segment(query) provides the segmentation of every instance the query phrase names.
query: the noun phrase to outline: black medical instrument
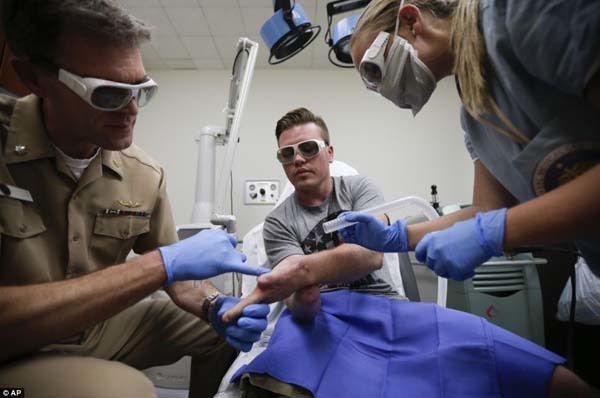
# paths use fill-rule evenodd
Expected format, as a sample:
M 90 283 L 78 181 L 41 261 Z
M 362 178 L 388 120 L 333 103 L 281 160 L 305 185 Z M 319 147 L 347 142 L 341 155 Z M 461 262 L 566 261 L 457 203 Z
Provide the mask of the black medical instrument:
M 352 15 L 341 20 L 332 28 L 333 16 L 343 13 L 349 12 L 364 7 L 369 4 L 371 0 L 336 0 L 328 3 L 327 8 L 328 27 L 324 38 L 326 43 L 330 48 L 328 54 L 328 59 L 333 65 L 344 68 L 352 68 L 353 64 L 350 52 L 350 39 L 359 18 L 358 14 Z

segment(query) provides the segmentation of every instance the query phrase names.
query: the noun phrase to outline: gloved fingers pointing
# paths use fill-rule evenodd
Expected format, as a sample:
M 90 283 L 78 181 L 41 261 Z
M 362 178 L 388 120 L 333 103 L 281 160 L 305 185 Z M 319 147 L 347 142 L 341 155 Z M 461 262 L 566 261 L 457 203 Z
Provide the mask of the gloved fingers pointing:
M 241 273 L 246 275 L 250 275 L 259 276 L 263 274 L 271 271 L 271 270 L 263 267 L 255 266 L 242 263 L 238 262 L 233 262 L 225 266 L 227 272 L 234 272 Z

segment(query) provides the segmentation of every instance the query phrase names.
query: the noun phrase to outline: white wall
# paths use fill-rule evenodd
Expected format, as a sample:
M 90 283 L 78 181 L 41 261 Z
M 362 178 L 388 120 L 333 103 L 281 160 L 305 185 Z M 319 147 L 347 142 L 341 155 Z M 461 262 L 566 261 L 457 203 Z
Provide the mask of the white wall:
M 425 108 L 414 120 L 410 111 L 396 109 L 391 103 L 367 91 L 354 70 L 323 71 L 313 70 L 263 70 L 256 70 L 242 122 L 241 139 L 233 169 L 233 205 L 240 237 L 265 218 L 272 206 L 249 206 L 243 204 L 243 182 L 248 179 L 277 179 L 284 183 L 285 175 L 275 157 L 276 145 L 274 130 L 276 121 L 289 110 L 303 106 L 322 116 L 328 125 L 336 158 L 345 161 L 375 180 L 383 190 L 387 200 L 414 194 L 429 199 L 430 185 L 437 184 L 441 203 L 470 203 L 473 177 L 472 163 L 464 147 L 459 121 L 459 102 L 452 78 L 443 80 Z M 229 86 L 229 71 L 151 71 L 151 75 L 160 85 L 159 95 L 139 114 L 134 141 L 165 167 L 168 179 L 168 190 L 177 224 L 189 223 L 194 197 L 197 150 L 194 138 L 199 129 L 208 124 L 223 124 L 224 118 L 221 112 L 226 103 Z

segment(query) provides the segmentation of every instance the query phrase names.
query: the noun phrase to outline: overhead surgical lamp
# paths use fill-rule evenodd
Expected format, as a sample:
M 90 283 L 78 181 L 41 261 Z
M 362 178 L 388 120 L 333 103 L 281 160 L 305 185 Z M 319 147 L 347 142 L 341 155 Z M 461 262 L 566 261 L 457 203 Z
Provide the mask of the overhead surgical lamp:
M 320 32 L 321 27 L 312 25 L 305 12 L 302 6 L 294 0 L 273 0 L 275 14 L 265 22 L 260 30 L 261 37 L 270 50 L 269 64 L 278 64 L 285 61 L 298 53 L 312 42 Z
M 372 0 L 337 0 L 327 3 L 328 28 L 325 37 L 325 41 L 330 47 L 328 54 L 329 60 L 333 65 L 344 68 L 352 68 L 353 66 L 350 50 L 350 39 L 359 18 L 359 14 L 354 14 L 342 19 L 335 24 L 332 29 L 333 16 L 339 14 L 365 7 Z

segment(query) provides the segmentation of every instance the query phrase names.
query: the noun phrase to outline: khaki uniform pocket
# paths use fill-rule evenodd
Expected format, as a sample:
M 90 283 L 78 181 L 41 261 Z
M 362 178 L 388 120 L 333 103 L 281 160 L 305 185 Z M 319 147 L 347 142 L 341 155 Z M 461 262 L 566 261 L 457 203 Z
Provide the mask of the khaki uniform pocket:
M 52 272 L 48 270 L 47 258 L 43 239 L 45 235 L 46 227 L 35 206 L 9 197 L 0 197 L 0 284 L 10 285 L 15 284 L 23 284 L 48 281 Z
M 150 231 L 150 219 L 147 217 L 127 215 L 128 216 L 119 215 L 117 216 L 113 215 L 99 214 L 96 216 L 91 243 L 90 252 L 97 256 L 98 263 L 105 266 L 117 264 L 123 262 L 131 251 L 138 236 Z
M 102 214 L 97 214 L 94 229 L 94 234 L 121 239 L 128 239 L 150 231 L 150 219 L 147 217 L 126 215 L 128 216 L 118 216 Z
M 0 199 L 0 234 L 10 236 L 19 239 L 23 239 L 35 236 L 45 231 L 45 226 L 39 214 L 34 206 L 25 204 L 19 200 L 2 196 Z

